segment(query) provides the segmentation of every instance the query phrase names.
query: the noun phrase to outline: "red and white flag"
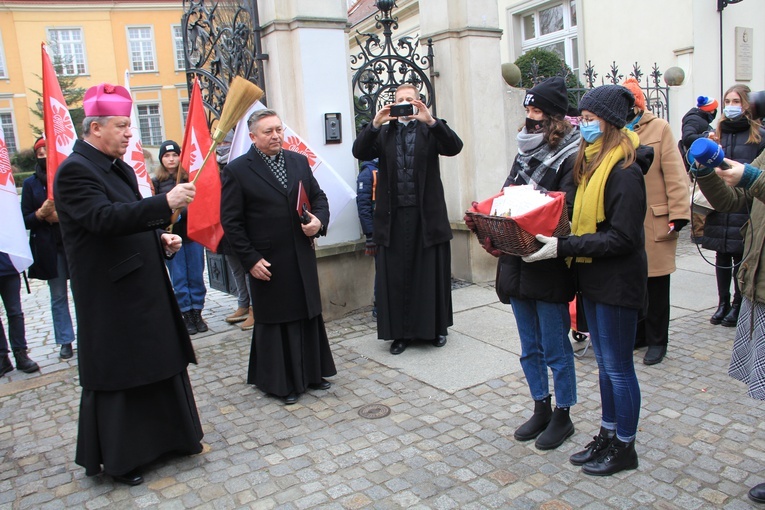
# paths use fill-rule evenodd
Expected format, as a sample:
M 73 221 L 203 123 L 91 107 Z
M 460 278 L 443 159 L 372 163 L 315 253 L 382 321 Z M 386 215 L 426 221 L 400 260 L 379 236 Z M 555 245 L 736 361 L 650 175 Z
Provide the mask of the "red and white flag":
M 314 176 L 327 197 L 330 211 L 330 219 L 328 227 L 332 225 L 334 220 L 338 218 L 343 209 L 357 196 L 354 191 L 327 162 L 320 157 L 301 137 L 285 124 L 284 129 L 284 136 L 283 149 L 297 152 L 306 156 Z M 252 144 L 249 135 L 249 130 L 247 126 L 247 121 L 254 112 L 266 108 L 261 102 L 257 101 L 237 124 L 231 144 L 228 162 L 248 152 Z
M 140 135 L 140 130 L 134 103 L 130 116 L 131 124 L 131 136 L 127 150 L 123 157 L 123 161 L 132 167 L 135 172 L 140 193 L 144 198 L 152 196 L 152 186 L 151 181 L 145 161 Z M 130 94 L 129 77 L 129 71 L 125 70 L 124 86 Z
M 19 272 L 23 271 L 31 265 L 33 260 L 21 211 L 17 189 L 12 173 L 9 155 L 2 130 L 0 130 L 0 251 L 8 254 L 13 265 Z
M 44 133 L 47 149 L 47 190 L 49 199 L 53 199 L 53 187 L 55 174 L 59 166 L 71 153 L 77 136 L 76 131 L 57 78 L 56 73 L 45 46 L 43 42 L 41 46 L 42 54 L 42 92 Z
M 194 201 L 187 208 L 187 234 L 189 238 L 201 244 L 212 251 L 216 251 L 223 234 L 220 218 L 221 182 L 216 159 L 214 153 L 208 159 L 204 170 L 196 182 L 196 195 Z M 193 180 L 197 173 L 202 167 L 202 163 L 212 144 L 212 140 L 205 116 L 204 107 L 198 80 L 195 79 L 189 105 L 183 142 L 181 149 L 181 166 L 189 172 L 189 181 Z

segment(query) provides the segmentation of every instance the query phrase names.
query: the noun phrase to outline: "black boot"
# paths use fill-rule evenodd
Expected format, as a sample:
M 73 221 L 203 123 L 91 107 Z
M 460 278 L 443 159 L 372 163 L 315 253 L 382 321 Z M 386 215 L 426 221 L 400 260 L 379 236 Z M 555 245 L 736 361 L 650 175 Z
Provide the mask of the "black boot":
M 20 350 L 14 350 L 14 356 L 16 363 L 16 368 L 21 371 L 25 373 L 32 373 L 40 370 L 38 364 L 33 361 L 28 357 L 26 349 L 22 349 Z
M 570 456 L 570 461 L 572 465 L 580 466 L 592 461 L 598 459 L 605 454 L 614 438 L 614 432 L 601 427 L 599 434 L 593 437 L 593 441 L 586 445 L 585 449 Z
M 719 304 L 717 310 L 710 319 L 710 324 L 717 325 L 721 324 L 723 320 L 731 309 L 729 302 L 729 298 L 720 298 Z
M 204 320 L 201 315 L 201 310 L 193 309 L 189 313 L 191 314 L 193 321 L 197 331 L 201 333 L 202 332 L 207 332 L 209 328 Z
M 535 443 L 536 448 L 540 450 L 547 450 L 554 449 L 561 445 L 567 438 L 574 434 L 575 430 L 574 426 L 570 418 L 570 408 L 562 408 L 556 407 L 553 412 L 552 417 L 548 425 L 538 438 Z
M 6 354 L 0 358 L 0 377 L 9 372 L 13 370 L 14 368 L 10 360 L 10 357 Z
M 624 470 L 636 469 L 638 466 L 638 457 L 634 445 L 634 440 L 627 443 L 622 442 L 618 438 L 614 438 L 610 445 L 606 454 L 599 459 L 588 462 L 582 466 L 582 471 L 587 474 L 595 476 L 608 476 Z
M 182 312 L 182 316 L 189 335 L 195 335 L 198 331 L 192 315 L 192 310 L 186 312 Z
M 721 325 L 725 327 L 734 327 L 736 326 L 740 310 L 740 303 L 733 302 L 729 311 L 721 321 Z
M 544 431 L 550 421 L 552 416 L 551 401 L 551 396 L 549 395 L 544 399 L 535 401 L 535 407 L 534 412 L 531 418 L 517 429 L 514 434 L 514 438 L 519 441 L 528 441 L 535 438 Z

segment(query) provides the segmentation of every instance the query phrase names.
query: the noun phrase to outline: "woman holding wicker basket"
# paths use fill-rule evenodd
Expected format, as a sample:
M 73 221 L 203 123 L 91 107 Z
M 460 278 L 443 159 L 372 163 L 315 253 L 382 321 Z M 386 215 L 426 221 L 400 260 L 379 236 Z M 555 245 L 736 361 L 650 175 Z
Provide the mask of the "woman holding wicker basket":
M 569 415 L 570 409 L 576 402 L 576 380 L 573 350 L 568 335 L 570 327 L 569 302 L 574 298 L 574 285 L 570 270 L 562 258 L 526 264 L 521 257 L 499 253 L 487 238 L 482 245 L 491 254 L 499 257 L 496 282 L 496 291 L 501 302 L 512 306 L 521 342 L 522 353 L 520 360 L 534 404 L 534 414 L 514 432 L 514 438 L 520 441 L 528 441 L 536 438 L 535 446 L 542 451 L 556 448 L 575 432 Z M 580 138 L 578 131 L 564 118 L 568 109 L 568 95 L 563 77 L 552 77 L 527 90 L 524 102 L 527 118 L 517 137 L 519 151 L 503 187 L 514 185 L 530 185 L 539 190 L 548 191 L 565 191 L 569 212 L 573 204 L 575 188 L 572 173 Z M 548 380 L 548 367 L 552 371 L 555 397 L 555 410 L 552 409 Z M 472 217 L 466 215 L 465 220 L 472 231 L 476 230 Z
M 617 85 L 604 85 L 588 92 L 579 103 L 581 114 L 580 127 L 582 139 L 572 174 L 577 187 L 572 218 L 572 236 L 558 238 L 536 235 L 544 245 L 539 251 L 523 258 L 528 262 L 571 256 L 578 290 L 582 294 L 585 313 L 598 366 L 602 413 L 600 433 L 583 450 L 571 456 L 570 461 L 575 465 L 581 465 L 585 474 L 604 476 L 639 467 L 635 444 L 641 397 L 633 360 L 633 348 L 639 312 L 646 305 L 647 271 L 643 223 L 646 211 L 646 191 L 644 177 L 653 158 L 653 149 L 640 145 L 637 134 L 624 128 L 628 111 L 634 107 L 634 97 L 628 89 Z

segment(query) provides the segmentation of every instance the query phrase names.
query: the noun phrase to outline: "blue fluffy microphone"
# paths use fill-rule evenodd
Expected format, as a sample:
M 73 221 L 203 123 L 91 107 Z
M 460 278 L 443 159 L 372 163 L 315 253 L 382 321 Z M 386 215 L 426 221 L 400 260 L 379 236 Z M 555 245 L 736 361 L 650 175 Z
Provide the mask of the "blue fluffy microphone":
M 691 165 L 695 163 L 699 166 L 709 168 L 713 168 L 718 167 L 722 169 L 730 169 L 729 165 L 723 161 L 725 155 L 722 147 L 713 141 L 707 138 L 699 138 L 691 144 L 688 150 L 688 158 Z

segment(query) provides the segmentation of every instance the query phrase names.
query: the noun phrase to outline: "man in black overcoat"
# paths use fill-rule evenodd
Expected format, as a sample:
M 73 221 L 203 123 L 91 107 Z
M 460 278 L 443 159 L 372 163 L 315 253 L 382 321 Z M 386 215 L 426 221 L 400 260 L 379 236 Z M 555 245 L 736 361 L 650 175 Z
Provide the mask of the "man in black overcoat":
M 124 87 L 102 84 L 87 90 L 84 100 L 83 140 L 76 141 L 72 154 L 57 169 L 54 196 L 70 273 L 78 327 L 78 366 L 82 389 L 76 459 L 89 476 L 104 472 L 121 482 L 133 485 L 142 483 L 141 467 L 166 453 L 194 454 L 201 452 L 202 431 L 187 372 L 187 365 L 197 361 L 165 268 L 164 257 L 171 257 L 180 247 L 180 237 L 157 230 L 170 224 L 172 210 L 191 203 L 195 193 L 193 184 L 181 184 L 168 193 L 141 199 L 134 170 L 121 159 L 128 146 L 132 103 L 129 93 Z
M 283 149 L 284 129 L 276 111 L 265 109 L 255 112 L 247 121 L 253 144 L 248 152 L 232 161 L 225 167 L 222 177 L 221 220 L 227 239 L 250 276 L 254 321 L 248 380 L 266 393 L 282 398 L 286 404 L 294 404 L 307 388 L 327 390 L 332 384 L 323 378 L 336 374 L 322 315 L 317 266 L 313 242 L 314 238 L 325 234 L 329 218 L 329 208 L 327 198 L 314 177 L 306 157 L 298 153 Z M 298 204 L 303 202 L 309 207 L 304 213 Z
M 453 324 L 451 292 L 450 241 L 453 237 L 449 222 L 439 164 L 439 155 L 456 156 L 464 146 L 461 140 L 443 121 L 432 116 L 413 85 L 405 83 L 396 89 L 394 105 L 413 105 L 413 114 L 398 116 L 391 103 L 382 107 L 371 122 L 364 127 L 353 144 L 353 156 L 361 160 L 379 159 L 373 239 L 378 248 L 376 298 L 378 339 L 393 340 L 390 350 L 392 354 L 402 354 L 411 340 L 425 339 L 438 348 L 446 344 L 447 328 Z

